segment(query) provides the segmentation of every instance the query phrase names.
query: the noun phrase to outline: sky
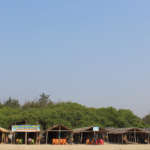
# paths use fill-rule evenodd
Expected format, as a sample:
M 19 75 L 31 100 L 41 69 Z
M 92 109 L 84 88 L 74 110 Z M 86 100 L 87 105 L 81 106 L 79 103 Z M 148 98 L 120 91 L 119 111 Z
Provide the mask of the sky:
M 130 109 L 136 114 L 142 117 L 150 112 L 150 68 L 150 8 L 150 0 L 127 0 L 123 1 L 119 0 L 77 0 L 73 1 L 67 0 L 57 0 L 53 1 L 47 0 L 42 1 L 40 0 L 6 0 L 0 2 L 0 99 L 3 103 L 9 96 L 20 99 L 21 103 L 38 98 L 42 92 L 49 94 L 54 101 L 73 101 L 91 107 L 105 107 L 112 106 L 116 108 Z

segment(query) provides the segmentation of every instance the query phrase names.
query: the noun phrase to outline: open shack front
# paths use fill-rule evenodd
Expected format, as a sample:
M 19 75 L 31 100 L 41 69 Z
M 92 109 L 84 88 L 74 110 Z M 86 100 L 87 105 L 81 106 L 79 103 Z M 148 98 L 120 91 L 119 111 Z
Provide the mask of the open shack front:
M 104 130 L 103 128 L 90 126 L 91 127 L 87 127 L 75 129 L 73 130 L 74 142 L 74 143 L 79 144 L 104 144 L 104 143 L 106 132 L 105 128 Z
M 132 143 L 141 144 L 149 144 L 150 142 L 150 131 L 149 131 L 145 129 L 135 128 L 114 128 L 110 129 L 107 130 L 109 130 L 108 135 L 109 141 L 110 143 L 123 144 L 134 144 Z
M 10 132 L 9 131 L 5 129 L 0 127 L 0 144 L 4 143 L 7 144 L 8 142 L 8 135 Z
M 13 125 L 12 127 L 13 139 L 13 143 L 16 144 L 40 144 L 40 125 Z
M 72 130 L 67 127 L 63 125 L 56 125 L 46 130 L 46 144 L 68 144 L 72 143 Z

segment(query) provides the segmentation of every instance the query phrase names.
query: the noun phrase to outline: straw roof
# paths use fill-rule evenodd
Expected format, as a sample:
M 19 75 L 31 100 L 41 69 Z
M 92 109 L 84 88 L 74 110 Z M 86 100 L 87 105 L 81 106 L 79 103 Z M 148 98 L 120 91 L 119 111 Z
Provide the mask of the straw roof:
M 71 131 L 73 130 L 63 125 L 54 125 L 54 126 L 47 129 L 46 131 L 56 131 L 60 129 L 62 131 Z
M 91 132 L 89 131 L 93 132 L 93 127 L 95 126 L 89 126 L 91 127 L 86 127 L 74 129 L 73 132 L 74 133 L 88 132 Z M 102 131 L 106 132 L 106 129 L 102 128 L 100 128 L 100 131 Z
M 93 126 L 89 126 L 91 127 L 86 127 L 74 129 L 73 131 L 74 133 L 78 133 L 90 130 L 93 130 Z
M 9 133 L 10 131 L 1 127 L 0 128 L 0 132 Z
M 108 134 L 122 134 L 130 132 L 135 132 L 133 131 L 140 133 L 148 133 L 146 134 L 150 133 L 150 131 L 146 130 L 147 129 L 137 128 L 108 128 L 106 129 L 108 132 Z

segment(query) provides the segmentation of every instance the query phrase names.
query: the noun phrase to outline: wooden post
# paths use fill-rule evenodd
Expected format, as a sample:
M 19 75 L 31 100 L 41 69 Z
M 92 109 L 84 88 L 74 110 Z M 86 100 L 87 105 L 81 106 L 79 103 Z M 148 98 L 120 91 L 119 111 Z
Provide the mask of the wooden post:
M 59 124 L 59 144 L 60 144 L 61 132 L 61 126 Z
M 12 145 L 13 143 L 13 136 L 14 134 L 12 132 L 11 143 Z
M 17 133 L 14 133 L 14 144 L 16 144 L 16 139 L 15 134 Z
M 149 132 L 148 134 L 148 145 L 149 143 Z
M 134 134 L 135 144 L 136 142 L 136 132 L 134 128 Z
M 5 143 L 6 145 L 8 140 L 7 139 L 7 136 L 8 138 L 7 133 L 5 133 Z
M 41 144 L 41 142 L 40 131 L 38 135 L 39 135 L 39 144 Z
M 34 138 L 33 141 L 34 139 L 34 144 L 37 144 L 37 132 L 34 132 Z
M 82 144 L 83 134 L 83 132 L 81 132 L 81 139 L 80 143 Z
M 4 133 L 2 131 L 2 143 L 4 143 Z
M 95 142 L 95 130 L 94 132 L 94 142 Z M 94 144 L 96 143 L 94 143 L 92 143 Z
M 46 133 L 46 145 L 48 142 L 48 130 Z
M 109 136 L 107 131 L 107 141 L 109 144 Z
M 27 132 L 25 132 L 25 144 L 27 144 Z
M 6 135 L 5 137 L 6 134 L 4 132 L 4 139 L 3 143 L 7 142 L 6 141 Z
M 4 132 L 4 142 L 3 143 L 7 144 L 5 143 L 6 141 L 6 135 L 5 137 L 6 134 Z
M 36 134 L 36 144 L 40 144 L 40 138 L 38 132 L 36 132 L 35 136 Z
M 73 139 L 74 135 L 72 131 L 71 133 L 71 144 L 73 144 L 73 143 L 74 137 Z
M 36 140 L 35 144 L 39 144 L 38 141 L 38 132 L 35 132 L 35 140 L 36 138 L 35 142 Z
M 6 141 L 6 137 L 4 132 L 4 139 L 3 143 L 7 142 Z
M 123 133 L 122 135 L 122 145 L 123 143 Z

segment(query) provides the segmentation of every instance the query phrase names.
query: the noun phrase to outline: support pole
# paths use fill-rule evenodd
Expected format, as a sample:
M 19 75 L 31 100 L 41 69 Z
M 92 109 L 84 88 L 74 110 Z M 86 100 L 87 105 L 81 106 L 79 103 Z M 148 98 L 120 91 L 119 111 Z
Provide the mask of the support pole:
M 4 143 L 4 133 L 2 133 L 2 143 Z
M 136 144 L 136 132 L 134 128 L 134 138 Z
M 35 136 L 36 134 L 36 144 L 39 144 L 39 139 L 38 132 L 36 132 Z
M 46 133 L 46 145 L 48 142 L 48 130 Z
M 107 141 L 109 144 L 109 139 L 108 132 L 107 133 Z
M 11 139 L 11 144 L 13 144 L 13 133 L 10 139 Z
M 25 144 L 27 144 L 27 132 L 25 132 Z
M 37 132 L 35 132 L 34 135 L 34 144 L 37 144 L 37 139 L 38 135 L 37 137 Z
M 72 131 L 71 133 L 71 144 L 73 144 L 73 141 L 74 137 L 73 139 L 74 136 Z
M 14 133 L 14 144 L 16 144 L 16 135 L 15 137 L 16 133 Z
M 83 132 L 81 132 L 81 139 L 80 143 L 82 144 L 83 134 Z
M 4 142 L 6 145 L 6 134 L 4 132 Z
M 60 144 L 61 132 L 61 126 L 59 126 L 59 143 L 57 144 Z
M 41 140 L 40 131 L 38 135 L 39 135 L 39 144 L 41 144 Z

